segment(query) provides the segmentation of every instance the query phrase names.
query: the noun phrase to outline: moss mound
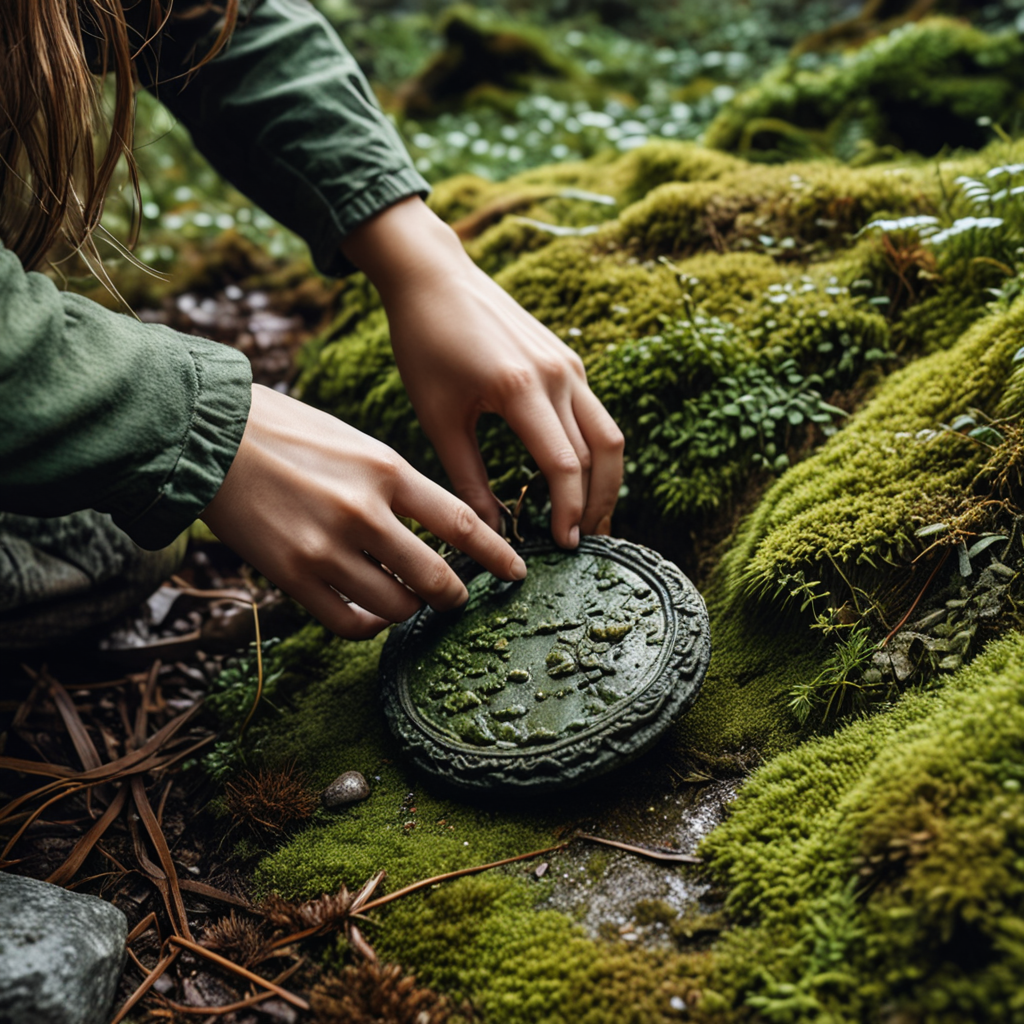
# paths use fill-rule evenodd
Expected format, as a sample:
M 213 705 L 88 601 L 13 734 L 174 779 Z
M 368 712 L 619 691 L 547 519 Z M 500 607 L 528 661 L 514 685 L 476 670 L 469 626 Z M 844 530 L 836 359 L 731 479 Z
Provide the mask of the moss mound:
M 783 478 L 766 494 L 724 561 L 722 571 L 733 576 L 733 591 L 773 592 L 783 577 L 797 572 L 820 573 L 824 561 L 863 578 L 862 567 L 884 571 L 884 564 L 915 555 L 921 546 L 914 529 L 928 525 L 928 513 L 951 506 L 969 486 L 988 457 L 988 447 L 960 433 L 940 429 L 973 407 L 996 414 L 1014 368 L 1013 357 L 1020 346 L 1024 304 L 1019 299 L 1006 311 L 989 316 L 964 334 L 951 349 L 921 358 L 885 381 L 872 401 L 830 442 Z
M 963 22 L 947 18 L 932 18 L 897 29 L 819 69 L 809 71 L 799 58 L 778 67 L 721 111 L 706 133 L 706 144 L 758 159 L 774 161 L 817 155 L 833 155 L 845 160 L 878 158 L 887 149 L 931 155 L 950 147 L 980 148 L 989 137 L 985 126 L 995 122 L 1012 127 L 1021 115 L 1023 45 L 1017 32 L 989 35 Z
M 683 1001 L 696 1020 L 780 1022 L 1024 1020 L 1019 990 L 1024 882 L 1021 627 L 1024 350 L 1024 219 L 1015 190 L 1024 184 L 1024 146 L 1006 143 L 937 163 L 916 160 L 859 168 L 824 161 L 765 166 L 692 145 L 657 143 L 624 155 L 535 171 L 497 186 L 464 176 L 438 188 L 433 201 L 484 268 L 584 358 L 595 390 L 621 422 L 629 443 L 619 529 L 685 562 L 700 539 L 715 654 L 699 700 L 633 780 L 634 791 L 522 810 L 474 808 L 425 790 L 405 770 L 374 705 L 376 645 L 346 645 L 311 627 L 279 646 L 274 700 L 287 710 L 252 733 L 266 761 L 297 756 L 319 785 L 354 767 L 373 781 L 372 798 L 260 852 L 259 885 L 303 897 L 388 870 L 387 886 L 549 845 L 580 818 L 670 791 L 672 778 L 732 777 L 763 761 L 728 820 L 704 846 L 730 922 L 713 951 L 699 951 L 691 936 L 721 927 L 689 918 L 673 932 L 682 949 L 654 951 L 595 941 L 544 900 L 558 885 L 515 866 L 396 902 L 373 937 L 383 954 L 497 1022 L 671 1020 Z M 335 325 L 309 350 L 300 388 L 306 398 L 379 435 L 432 474 L 441 472 L 414 420 L 388 349 L 387 325 L 375 294 L 359 279 L 346 286 Z M 916 38 L 996 44 L 963 26 L 939 21 L 876 43 L 821 76 L 873 59 L 879 68 Z M 500 426 L 480 425 L 485 459 L 506 488 L 530 470 L 519 444 Z
M 770 1021 L 902 1019 L 920 1021 L 1018 1021 L 1024 1019 L 1021 985 L 1024 925 L 1024 637 L 1012 635 L 993 645 L 972 667 L 958 674 L 940 691 L 908 694 L 889 713 L 860 721 L 834 735 L 779 756 L 747 781 L 730 818 L 704 844 L 717 876 L 728 888 L 727 909 L 738 924 L 721 944 L 714 983 L 722 997 L 722 1010 L 755 1012 Z

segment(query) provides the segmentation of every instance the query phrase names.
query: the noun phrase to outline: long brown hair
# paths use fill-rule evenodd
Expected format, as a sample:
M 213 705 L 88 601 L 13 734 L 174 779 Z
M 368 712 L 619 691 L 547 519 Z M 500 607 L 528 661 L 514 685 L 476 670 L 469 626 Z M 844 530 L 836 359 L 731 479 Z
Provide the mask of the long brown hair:
M 145 32 L 141 45 L 134 45 L 122 0 L 0 0 L 0 241 L 19 256 L 26 268 L 39 267 L 59 241 L 83 255 L 93 267 L 98 263 L 92 238 L 99 224 L 107 191 L 120 159 L 125 158 L 131 185 L 138 200 L 138 177 L 132 153 L 135 109 L 136 61 L 159 41 L 159 34 L 172 16 L 173 0 L 139 0 Z M 197 60 L 196 67 L 213 57 L 226 44 L 237 18 L 238 0 L 222 0 L 219 35 L 211 48 Z M 113 72 L 113 108 L 107 117 L 102 104 L 104 84 Z M 182 17 L 195 16 L 196 2 L 191 0 L 188 11 Z M 203 0 L 198 7 L 208 10 L 212 0 Z M 130 243 L 137 231 L 137 210 Z

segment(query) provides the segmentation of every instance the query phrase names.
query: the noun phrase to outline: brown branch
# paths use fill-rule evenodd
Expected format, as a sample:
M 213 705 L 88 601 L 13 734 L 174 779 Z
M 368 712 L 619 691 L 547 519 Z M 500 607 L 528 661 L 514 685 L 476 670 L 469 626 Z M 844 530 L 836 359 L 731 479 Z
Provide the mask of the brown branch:
M 77 842 L 64 862 L 45 880 L 55 885 L 66 886 L 81 867 L 85 859 L 123 809 L 128 795 L 128 787 L 122 784 L 103 814 Z
M 218 1016 L 251 1007 L 275 995 L 274 991 L 264 991 L 237 1002 L 214 1007 L 192 1007 L 172 1001 L 165 997 L 161 997 L 164 1005 L 178 1013 L 200 1015 Z M 305 961 L 299 960 L 276 977 L 273 983 L 279 985 L 290 978 Z
M 580 833 L 575 837 L 581 839 L 616 848 L 653 859 L 675 863 L 698 864 L 704 863 L 702 858 L 689 854 L 658 850 L 601 837 Z
M 174 864 L 166 839 L 149 802 L 142 778 L 136 774 L 131 781 L 131 790 L 134 803 L 157 854 L 167 887 L 168 904 L 173 926 L 177 917 L 175 932 L 190 940 L 191 934 Z
M 392 901 L 434 884 L 473 874 L 515 862 L 529 859 L 566 848 L 572 841 L 571 839 L 557 845 L 485 864 L 451 872 L 425 879 L 410 885 L 365 904 L 359 909 L 363 912 L 382 906 Z
M 880 644 L 879 649 L 885 648 L 889 641 L 903 626 L 911 616 L 928 589 L 937 573 L 945 563 L 953 547 L 947 547 L 945 552 L 932 571 L 919 594 L 906 613 Z
M 309 1010 L 310 1006 L 306 1001 L 282 988 L 278 985 L 231 961 L 208 949 L 180 936 L 170 936 L 168 942 L 174 945 L 181 947 L 206 958 L 226 969 L 273 992 L 292 1005 L 303 1010 Z
M 131 1010 L 162 975 L 178 956 L 180 951 L 174 948 L 167 956 L 163 957 L 144 979 L 143 981 L 121 1007 L 109 1024 L 119 1024 Z

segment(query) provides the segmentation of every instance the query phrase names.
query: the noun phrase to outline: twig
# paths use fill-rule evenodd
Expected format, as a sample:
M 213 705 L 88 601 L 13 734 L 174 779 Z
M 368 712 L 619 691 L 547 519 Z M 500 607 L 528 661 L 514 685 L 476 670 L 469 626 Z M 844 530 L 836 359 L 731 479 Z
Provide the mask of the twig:
M 239 975 L 267 989 L 299 1009 L 309 1010 L 310 1006 L 306 1001 L 282 988 L 278 985 L 231 961 L 208 949 L 180 936 L 170 936 L 168 942 L 208 959 L 222 967 Z
M 263 667 L 261 637 L 258 609 L 255 600 L 251 604 L 253 612 L 255 631 L 255 645 L 257 661 L 257 689 L 253 704 L 240 730 L 238 741 L 239 745 L 241 744 L 248 726 L 260 702 L 263 688 Z
M 127 937 L 126 942 L 129 945 L 148 930 L 152 926 L 157 925 L 157 917 L 155 912 L 150 912 L 131 930 Z M 158 929 L 158 937 L 159 935 L 159 927 Z
M 703 859 L 693 855 L 671 851 L 664 851 L 635 845 L 619 841 L 586 834 L 577 834 L 577 838 L 620 849 L 656 860 L 676 863 L 697 864 L 703 863 Z
M 66 886 L 77 872 L 92 849 L 123 809 L 128 795 L 128 787 L 122 784 L 102 815 L 85 834 L 79 839 L 66 859 L 46 880 L 55 885 Z
M 902 627 L 910 617 L 923 597 L 939 570 L 945 563 L 953 547 L 947 547 L 945 552 L 932 571 L 919 594 L 906 613 L 880 644 L 879 649 L 885 648 L 889 641 Z
M 137 775 L 131 779 L 131 793 L 135 806 L 158 856 L 166 889 L 165 895 L 172 924 L 176 932 L 188 939 L 192 938 L 174 864 L 168 845 L 147 797 L 142 777 Z M 155 867 L 150 862 L 149 867 Z
M 121 1007 L 109 1024 L 119 1024 L 131 1010 L 162 975 L 178 956 L 180 951 L 174 948 L 164 957 L 158 963 Z
M 216 1007 L 192 1007 L 169 1000 L 165 997 L 161 997 L 165 1005 L 178 1013 L 200 1015 L 219 1016 L 242 1009 L 251 1007 L 276 995 L 271 991 L 264 991 L 237 1002 Z M 302 965 L 306 961 L 300 960 L 285 970 L 274 979 L 274 984 L 280 984 L 290 978 Z
M 363 913 L 431 885 L 464 876 L 470 875 L 515 862 L 529 859 L 566 848 L 572 841 L 571 839 L 557 845 L 485 864 L 451 872 L 425 879 L 410 885 L 365 904 L 360 909 Z

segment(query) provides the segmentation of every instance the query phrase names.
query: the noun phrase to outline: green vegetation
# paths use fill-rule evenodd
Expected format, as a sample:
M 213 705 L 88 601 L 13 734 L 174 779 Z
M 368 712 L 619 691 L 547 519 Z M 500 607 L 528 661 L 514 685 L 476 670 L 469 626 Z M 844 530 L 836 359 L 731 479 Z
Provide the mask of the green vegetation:
M 591 813 L 623 822 L 676 779 L 737 776 L 760 764 L 701 852 L 725 907 L 708 914 L 642 899 L 635 919 L 660 925 L 674 950 L 637 950 L 618 938 L 595 940 L 545 900 L 561 883 L 518 864 L 393 903 L 366 932 L 380 952 L 497 1024 L 677 1020 L 682 999 L 692 1020 L 759 1024 L 1024 1022 L 1019 980 L 1024 970 L 1024 619 L 1024 191 L 1024 144 L 1013 141 L 1024 88 L 1020 34 L 1005 32 L 1024 0 L 966 23 L 940 18 L 906 26 L 843 54 L 807 45 L 766 74 L 801 33 L 825 28 L 834 10 L 827 2 L 805 5 L 801 32 L 784 33 L 786 4 L 658 3 L 598 19 L 577 3 L 441 13 L 441 3 L 401 17 L 321 0 L 369 68 L 382 100 L 410 136 L 419 166 L 439 182 L 430 201 L 479 264 L 584 359 L 593 385 L 627 434 L 627 471 L 616 531 L 662 549 L 698 570 L 711 617 L 714 655 L 699 701 L 622 789 L 528 808 L 479 808 L 427 789 L 407 769 L 377 710 L 374 679 L 381 643 L 347 644 L 310 625 L 268 651 L 266 700 L 241 743 L 218 748 L 205 765 L 212 774 L 296 763 L 318 788 L 352 768 L 371 780 L 371 798 L 279 836 L 253 835 L 239 845 L 259 889 L 302 898 L 360 883 L 383 867 L 389 891 L 422 877 L 548 846 Z M 301 396 L 385 440 L 438 480 L 443 472 L 415 420 L 389 350 L 387 322 L 375 292 L 358 276 L 339 287 L 333 323 L 302 353 Z M 148 192 L 143 256 L 168 267 L 180 251 L 200 259 L 220 245 L 224 263 L 272 244 L 293 278 L 306 272 L 292 240 L 196 164 L 168 190 Z M 506 428 L 484 420 L 479 436 L 500 497 L 513 497 L 534 468 Z M 253 697 L 251 665 L 239 665 L 211 699 L 229 738 L 237 736 Z M 465 55 L 494 53 L 499 41 L 526 63 L 469 80 Z M 582 884 L 601 882 L 611 861 L 604 849 L 577 866 Z M 156 167 L 181 137 L 173 132 L 143 156 Z M 137 295 L 162 288 L 140 277 Z
M 1015 634 L 993 645 L 973 666 L 954 677 L 940 691 L 907 695 L 888 713 L 861 720 L 834 735 L 775 758 L 747 782 L 729 820 L 707 839 L 704 849 L 728 893 L 726 909 L 735 923 L 720 945 L 713 984 L 728 1018 L 748 1007 L 770 1022 L 878 1019 L 884 1012 L 927 1021 L 1020 1021 L 1024 1010 L 1020 1000 L 1021 936 L 1024 923 L 1024 761 L 1021 740 L 1024 717 L 1024 641 Z
M 770 161 L 828 154 L 847 160 L 869 161 L 890 155 L 893 150 L 932 155 L 946 148 L 981 147 L 989 137 L 987 127 L 995 123 L 1012 130 L 1024 109 L 1019 95 L 1024 82 L 1021 64 L 1024 47 L 1016 30 L 990 35 L 958 20 L 935 18 L 894 30 L 819 70 L 804 70 L 799 61 L 783 63 L 726 107 L 707 130 L 706 144 Z

